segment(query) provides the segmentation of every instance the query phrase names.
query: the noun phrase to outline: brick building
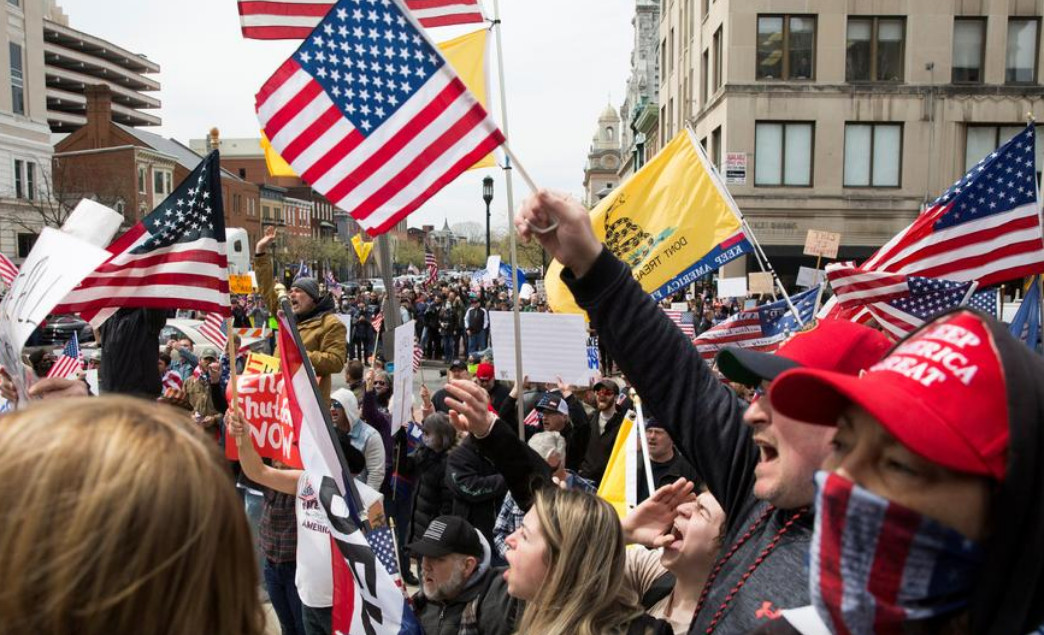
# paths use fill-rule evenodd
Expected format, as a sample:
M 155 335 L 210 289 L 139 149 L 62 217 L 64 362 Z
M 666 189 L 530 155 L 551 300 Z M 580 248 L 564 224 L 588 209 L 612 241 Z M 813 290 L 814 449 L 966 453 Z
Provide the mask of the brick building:
M 95 85 L 87 88 L 86 124 L 56 144 L 53 159 L 54 188 L 62 200 L 71 202 L 86 197 L 94 198 L 124 214 L 128 227 L 153 210 L 204 158 L 179 142 L 112 121 L 112 95 L 107 85 Z M 258 187 L 223 168 L 222 187 L 226 226 L 245 228 L 252 242 L 260 237 Z

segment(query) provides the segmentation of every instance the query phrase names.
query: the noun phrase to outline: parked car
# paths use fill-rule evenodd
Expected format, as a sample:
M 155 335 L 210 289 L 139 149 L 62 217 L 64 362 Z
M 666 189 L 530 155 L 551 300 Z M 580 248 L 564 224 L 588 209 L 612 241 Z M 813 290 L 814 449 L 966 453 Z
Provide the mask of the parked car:
M 203 320 L 198 320 L 179 318 L 172 318 L 167 320 L 166 324 L 162 330 L 159 339 L 159 344 L 162 349 L 169 340 L 178 340 L 187 338 L 193 342 L 193 348 L 197 353 L 203 346 L 218 349 L 222 347 L 204 335 L 198 328 L 203 324 Z M 252 352 L 268 354 L 268 339 L 253 337 L 244 337 L 241 345 L 248 348 Z
M 48 316 L 43 326 L 39 327 L 37 336 L 32 342 L 37 345 L 63 345 L 72 338 L 73 333 L 77 334 L 80 343 L 93 342 L 95 337 L 90 324 L 78 316 L 70 314 Z

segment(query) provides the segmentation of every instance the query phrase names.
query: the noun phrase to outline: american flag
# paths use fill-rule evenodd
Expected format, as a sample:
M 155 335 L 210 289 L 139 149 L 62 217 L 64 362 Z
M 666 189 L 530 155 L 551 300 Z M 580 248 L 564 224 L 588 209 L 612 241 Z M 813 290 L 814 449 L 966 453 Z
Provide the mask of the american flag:
M 983 159 L 920 214 L 916 221 L 891 240 L 857 269 L 836 268 L 831 283 L 839 282 L 844 294 L 859 290 L 862 301 L 886 300 L 899 291 L 896 280 L 884 275 L 857 278 L 861 274 L 887 273 L 913 275 L 962 282 L 977 281 L 980 286 L 986 286 L 1044 271 L 1044 240 L 1036 187 L 1035 126 L 1031 125 Z
M 297 271 L 295 274 L 294 279 L 295 280 L 305 277 L 312 277 L 312 273 L 310 269 L 303 259 L 302 259 L 299 264 Z
M 413 359 L 413 371 L 416 372 L 420 369 L 421 363 L 424 357 L 424 353 L 422 348 L 417 338 L 414 336 Z
M 230 316 L 230 306 L 223 206 L 218 151 L 209 154 L 157 208 L 107 248 L 114 255 L 89 276 L 54 309 L 52 313 L 79 313 L 93 325 L 103 321 L 119 307 L 139 307 L 169 309 L 196 309 Z
M 534 408 L 525 416 L 523 424 L 528 427 L 536 428 L 540 427 L 541 419 L 540 411 Z
M 425 247 L 425 261 L 427 272 L 427 277 L 426 284 L 430 286 L 434 285 L 438 279 L 438 265 L 434 254 L 426 244 Z
M 61 355 L 56 361 L 47 374 L 47 377 L 52 377 L 67 378 L 74 374 L 82 369 L 82 357 L 78 341 L 78 335 L 73 331 L 73 336 L 66 344 Z
M 9 287 L 11 286 L 18 273 L 18 268 L 8 257 L 1 253 L 0 254 L 0 279 Z
M 997 307 L 998 289 L 992 288 L 976 292 L 976 282 L 960 282 L 913 276 L 908 276 L 906 283 L 909 290 L 905 295 L 886 302 L 875 302 L 867 305 L 864 312 L 857 315 L 854 321 L 865 322 L 872 317 L 888 334 L 897 339 L 902 338 L 937 315 L 951 309 L 965 304 L 997 316 Z
M 741 311 L 720 324 L 699 335 L 693 342 L 704 359 L 713 359 L 719 350 L 727 346 L 732 346 L 766 352 L 772 352 L 790 336 L 802 329 L 788 307 L 785 298 L 775 302 L 751 309 Z M 807 324 L 812 320 L 815 302 L 819 287 L 814 287 L 799 294 L 791 296 L 791 300 L 801 317 L 802 324 Z
M 328 290 L 332 291 L 335 289 L 340 289 L 340 285 L 337 281 L 333 273 L 333 271 L 328 268 L 327 269 L 324 280 Z
M 395 550 L 395 545 L 390 527 L 386 524 L 382 524 L 373 528 L 366 536 L 371 548 L 389 574 L 395 581 L 397 586 L 402 586 L 400 572 Z
M 372 325 L 376 333 L 380 333 L 381 329 L 383 325 L 383 311 L 374 317 L 372 321 Z
M 221 315 L 214 313 L 209 313 L 199 327 L 198 331 L 223 350 L 227 347 L 227 332 L 226 321 Z
M 183 388 L 183 381 L 180 375 L 176 372 L 172 370 L 168 370 L 161 378 L 161 386 L 164 391 L 169 390 L 167 389 L 179 390 Z
M 667 309 L 663 309 L 665 313 L 678 328 L 691 340 L 696 336 L 692 313 Z
M 332 0 L 297 1 L 285 0 L 239 0 L 238 4 L 243 37 L 253 39 L 305 39 L 336 3 Z M 484 22 L 485 18 L 478 0 L 405 0 L 406 5 L 421 25 L 425 27 L 433 27 Z M 366 0 L 368 5 L 375 6 L 374 0 Z M 364 6 L 362 2 L 354 2 L 359 6 Z
M 255 98 L 259 119 L 274 148 L 317 191 L 353 216 L 371 236 L 387 231 L 477 161 L 504 142 L 503 134 L 398 0 L 340 0 L 292 56 L 268 80 Z

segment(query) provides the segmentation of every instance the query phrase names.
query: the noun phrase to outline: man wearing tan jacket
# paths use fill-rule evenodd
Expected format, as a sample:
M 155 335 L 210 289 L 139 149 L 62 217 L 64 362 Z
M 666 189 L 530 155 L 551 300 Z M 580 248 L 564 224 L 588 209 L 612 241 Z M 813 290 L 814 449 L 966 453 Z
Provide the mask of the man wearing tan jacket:
M 335 302 L 330 294 L 321 292 L 318 283 L 314 278 L 303 277 L 293 281 L 288 295 L 297 323 L 298 330 L 309 359 L 315 371 L 321 392 L 328 407 L 331 391 L 331 375 L 341 372 L 347 359 L 346 326 L 336 317 Z M 279 299 L 275 289 L 272 258 L 267 248 L 275 238 L 275 227 L 268 227 L 263 238 L 256 244 L 254 267 L 260 290 L 268 306 L 276 310 L 279 306 Z

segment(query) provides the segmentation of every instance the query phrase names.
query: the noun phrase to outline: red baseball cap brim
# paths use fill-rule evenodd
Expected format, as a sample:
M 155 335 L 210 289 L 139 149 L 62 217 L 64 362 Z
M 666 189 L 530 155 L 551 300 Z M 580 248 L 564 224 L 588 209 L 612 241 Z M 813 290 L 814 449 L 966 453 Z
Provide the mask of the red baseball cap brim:
M 977 450 L 943 418 L 938 415 L 923 399 L 897 387 L 879 374 L 873 373 L 858 377 L 827 371 L 808 369 L 793 369 L 779 376 L 771 385 L 769 395 L 773 409 L 790 418 L 814 424 L 835 426 L 840 415 L 851 405 L 860 407 L 876 419 L 879 424 L 909 450 L 931 462 L 955 471 L 1003 479 L 1003 473 L 999 474 L 985 462 Z

